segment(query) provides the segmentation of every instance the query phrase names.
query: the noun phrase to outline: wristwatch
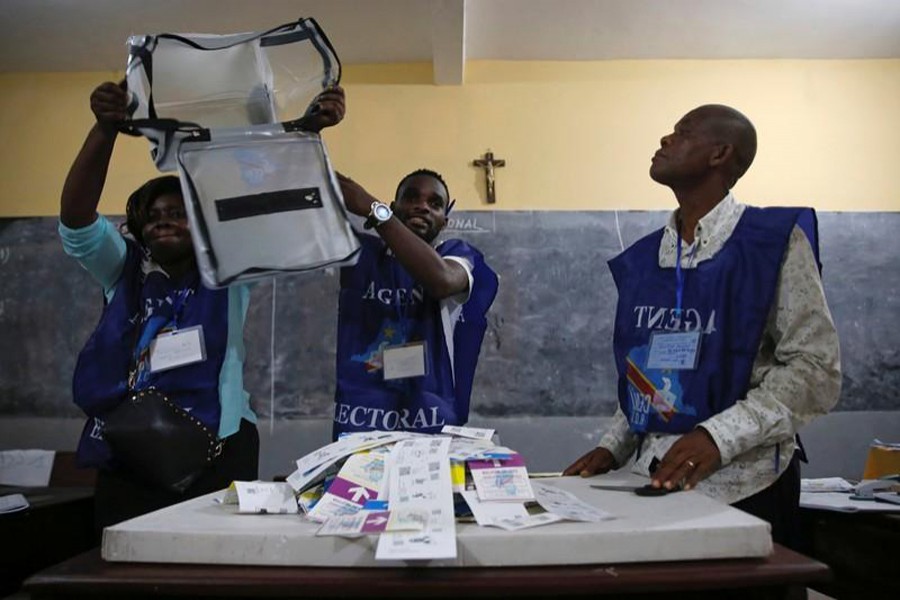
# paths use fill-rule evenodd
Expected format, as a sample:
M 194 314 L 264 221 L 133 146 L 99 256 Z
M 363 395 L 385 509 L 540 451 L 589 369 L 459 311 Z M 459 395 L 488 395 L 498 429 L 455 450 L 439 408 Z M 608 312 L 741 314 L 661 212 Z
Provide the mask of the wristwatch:
M 392 217 L 393 212 L 389 206 L 381 202 L 376 201 L 371 204 L 370 212 L 364 224 L 365 229 L 377 228 L 380 225 L 388 221 Z

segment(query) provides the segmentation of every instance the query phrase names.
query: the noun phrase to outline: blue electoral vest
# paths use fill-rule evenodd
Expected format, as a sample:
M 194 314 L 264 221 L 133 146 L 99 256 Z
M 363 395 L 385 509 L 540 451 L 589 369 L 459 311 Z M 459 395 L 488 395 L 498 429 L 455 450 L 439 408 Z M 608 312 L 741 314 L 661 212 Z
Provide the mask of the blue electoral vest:
M 425 433 L 438 432 L 444 424 L 461 425 L 467 421 L 473 378 L 487 322 L 486 314 L 497 293 L 498 280 L 477 249 L 460 240 L 447 240 L 435 248 L 439 255 L 466 258 L 473 267 L 473 287 L 454 330 L 452 361 L 441 318 L 440 302 L 428 296 L 376 236 L 359 235 L 362 247 L 357 265 L 342 269 L 339 305 L 335 403 L 333 433 L 335 439 L 343 432 L 374 430 L 413 430 Z M 425 341 L 426 372 L 424 376 L 384 380 L 382 368 L 382 352 L 385 347 Z
M 123 401 L 129 392 L 128 379 L 134 364 L 135 347 L 152 336 L 147 333 L 148 323 L 156 322 L 163 327 L 176 326 L 180 329 L 202 325 L 206 360 L 160 372 L 143 374 L 133 389 L 154 387 L 168 393 L 172 401 L 189 411 L 213 431 L 217 431 L 221 412 L 219 397 L 219 377 L 226 350 L 228 330 L 228 290 L 210 290 L 199 284 L 199 274 L 174 283 L 161 272 L 141 273 L 141 249 L 132 240 L 128 240 L 125 263 L 112 300 L 106 304 L 96 327 L 78 357 L 73 378 L 73 399 L 89 417 L 81 436 L 77 456 L 81 466 L 102 467 L 111 465 L 111 451 L 102 437 L 103 415 Z
M 683 271 L 683 309 L 680 315 L 676 309 L 676 268 L 659 268 L 658 258 L 663 229 L 640 240 L 609 263 L 619 293 L 614 332 L 614 352 L 618 374 L 618 400 L 632 431 L 640 435 L 649 432 L 684 433 L 745 397 L 764 328 L 774 299 L 782 263 L 793 227 L 798 224 L 809 239 L 818 263 L 817 217 L 812 209 L 747 207 L 730 238 L 713 258 Z M 690 370 L 649 368 L 647 362 L 652 333 L 669 331 L 701 331 L 697 368 Z

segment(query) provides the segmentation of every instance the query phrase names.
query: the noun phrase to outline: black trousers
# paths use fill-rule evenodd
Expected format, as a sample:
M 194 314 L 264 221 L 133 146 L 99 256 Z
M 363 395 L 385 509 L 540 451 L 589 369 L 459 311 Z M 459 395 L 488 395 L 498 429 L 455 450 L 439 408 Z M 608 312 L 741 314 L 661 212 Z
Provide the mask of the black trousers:
M 256 425 L 242 419 L 239 431 L 226 439 L 222 453 L 208 470 L 182 494 L 175 493 L 147 484 L 134 474 L 125 470 L 101 470 L 98 474 L 95 493 L 95 523 L 98 539 L 104 527 L 198 496 L 225 488 L 234 480 L 252 481 L 258 479 L 259 437 Z
M 774 483 L 767 488 L 743 500 L 736 502 L 732 506 L 771 523 L 773 542 L 797 551 L 804 551 L 799 503 L 800 491 L 800 454 L 795 452 L 788 467 Z

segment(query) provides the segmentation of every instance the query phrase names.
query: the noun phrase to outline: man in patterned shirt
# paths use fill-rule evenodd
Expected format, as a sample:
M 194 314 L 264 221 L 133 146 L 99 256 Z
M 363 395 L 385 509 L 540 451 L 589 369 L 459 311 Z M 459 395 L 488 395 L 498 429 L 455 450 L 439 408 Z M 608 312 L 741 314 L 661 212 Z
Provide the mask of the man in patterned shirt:
M 815 215 L 811 209 L 755 208 L 738 203 L 729 191 L 751 165 L 756 149 L 756 130 L 743 114 L 727 106 L 707 105 L 688 112 L 661 141 L 650 168 L 651 178 L 673 190 L 679 205 L 665 227 L 639 241 L 609 263 L 619 292 L 613 347 L 619 374 L 617 410 L 610 428 L 596 447 L 569 466 L 563 474 L 589 476 L 621 467 L 635 453 L 634 471 L 651 477 L 653 487 L 695 489 L 771 522 L 774 542 L 796 547 L 799 504 L 798 428 L 837 404 L 841 380 L 838 337 L 825 299 L 818 267 L 818 244 Z

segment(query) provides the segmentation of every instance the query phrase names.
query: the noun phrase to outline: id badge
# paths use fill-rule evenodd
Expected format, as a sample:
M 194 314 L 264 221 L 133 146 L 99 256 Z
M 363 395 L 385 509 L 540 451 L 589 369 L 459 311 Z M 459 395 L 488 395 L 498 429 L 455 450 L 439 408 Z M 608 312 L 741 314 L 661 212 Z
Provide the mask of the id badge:
M 150 372 L 158 372 L 202 361 L 206 359 L 202 326 L 198 325 L 190 328 L 176 330 L 159 334 L 150 344 Z
M 650 346 L 647 361 L 647 368 L 651 369 L 674 370 L 694 370 L 697 366 L 702 333 L 700 331 L 682 332 L 659 332 L 651 333 Z
M 384 379 L 388 380 L 424 376 L 426 372 L 425 353 L 426 349 L 425 342 L 416 342 L 397 346 L 391 346 L 384 349 L 382 358 Z

